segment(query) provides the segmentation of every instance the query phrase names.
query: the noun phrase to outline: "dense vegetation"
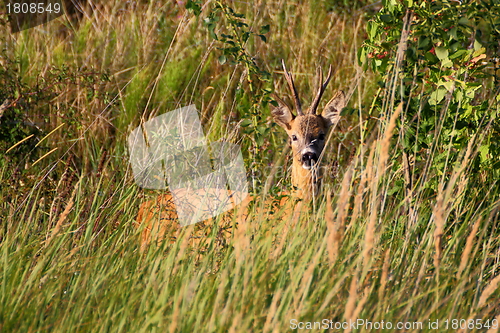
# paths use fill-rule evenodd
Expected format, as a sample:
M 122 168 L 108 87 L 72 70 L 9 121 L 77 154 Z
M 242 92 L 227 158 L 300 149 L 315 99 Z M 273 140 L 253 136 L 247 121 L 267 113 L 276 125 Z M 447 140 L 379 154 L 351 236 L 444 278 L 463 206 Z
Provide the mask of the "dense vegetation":
M 90 2 L 83 15 L 64 17 L 28 30 L 11 34 L 5 15 L 0 16 L 0 257 L 0 332 L 48 331 L 159 332 L 287 331 L 326 319 L 337 332 L 341 324 L 363 319 L 366 325 L 343 327 L 344 331 L 401 331 L 396 323 L 403 323 L 405 331 L 499 331 L 494 324 L 500 322 L 499 125 L 499 69 L 500 1 L 343 1 L 260 1 L 253 3 L 225 1 L 124 1 Z M 217 227 L 207 229 L 210 234 L 198 248 L 187 243 L 191 227 L 175 243 L 152 244 L 145 253 L 140 253 L 139 231 L 133 224 L 140 203 L 158 193 L 141 189 L 135 185 L 128 160 L 126 136 L 144 121 L 162 113 L 194 103 L 199 111 L 209 141 L 223 138 L 242 146 L 251 191 L 257 195 L 289 188 L 290 166 L 285 133 L 271 121 L 272 91 L 283 98 L 289 96 L 280 61 L 284 58 L 306 106 L 314 97 L 316 66 L 334 65 L 334 77 L 323 99 L 330 99 L 334 90 L 343 89 L 350 99 L 340 124 L 330 136 L 324 163 L 330 167 L 319 202 L 299 216 L 284 218 L 281 211 L 252 215 L 249 224 L 235 226 L 230 240 L 222 247 L 217 240 Z

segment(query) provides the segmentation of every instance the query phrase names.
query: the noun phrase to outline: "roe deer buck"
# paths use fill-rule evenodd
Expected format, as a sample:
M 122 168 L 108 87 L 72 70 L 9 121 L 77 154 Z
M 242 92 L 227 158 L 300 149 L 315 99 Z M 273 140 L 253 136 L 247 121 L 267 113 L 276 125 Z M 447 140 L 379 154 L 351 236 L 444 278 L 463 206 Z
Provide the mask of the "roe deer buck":
M 292 198 L 308 201 L 319 193 L 319 189 L 322 176 L 319 166 L 325 144 L 326 135 L 329 128 L 337 124 L 340 118 L 340 113 L 345 105 L 345 94 L 341 91 L 337 92 L 327 104 L 321 114 L 316 113 L 321 98 L 331 78 L 332 70 L 331 65 L 325 82 L 321 68 L 317 70 L 318 88 L 315 98 L 308 110 L 304 114 L 293 78 L 282 61 L 284 74 L 292 94 L 297 114 L 293 114 L 291 109 L 282 99 L 275 95 L 278 106 L 272 110 L 272 116 L 276 123 L 285 129 L 288 134 L 293 153 L 292 176 L 292 184 L 295 189 L 291 194 Z M 141 204 L 136 221 L 136 225 L 145 224 L 142 235 L 141 250 L 145 248 L 153 238 L 161 240 L 167 236 L 173 239 L 180 233 L 180 227 L 172 194 L 163 194 L 152 200 L 147 201 Z M 248 215 L 247 208 L 249 204 L 254 198 L 248 197 L 235 208 L 237 212 L 236 221 L 245 221 Z M 223 224 L 231 225 L 233 211 L 225 214 Z M 283 205 L 295 201 L 285 197 L 277 203 Z M 200 191 L 200 198 L 206 196 L 210 189 Z M 193 205 L 202 201 L 194 198 Z M 229 198 L 233 195 L 229 190 Z M 220 189 L 213 189 L 213 191 L 220 191 Z M 211 219 L 202 222 L 210 222 Z
M 316 112 L 321 98 L 331 78 L 332 67 L 330 66 L 327 78 L 323 82 L 323 74 L 321 68 L 318 66 L 318 90 L 315 98 L 308 110 L 304 114 L 294 81 L 292 75 L 288 72 L 283 61 L 284 73 L 293 97 L 297 115 L 295 116 L 291 111 L 290 107 L 281 99 L 277 96 L 275 96 L 279 106 L 272 110 L 272 115 L 277 124 L 284 128 L 288 135 L 293 153 L 292 176 L 292 184 L 296 189 L 295 196 L 304 200 L 308 200 L 319 193 L 320 180 L 322 176 L 319 164 L 325 144 L 326 135 L 329 128 L 337 124 L 340 118 L 340 113 L 345 105 L 345 94 L 341 91 L 337 92 L 334 96 L 327 104 L 320 116 Z

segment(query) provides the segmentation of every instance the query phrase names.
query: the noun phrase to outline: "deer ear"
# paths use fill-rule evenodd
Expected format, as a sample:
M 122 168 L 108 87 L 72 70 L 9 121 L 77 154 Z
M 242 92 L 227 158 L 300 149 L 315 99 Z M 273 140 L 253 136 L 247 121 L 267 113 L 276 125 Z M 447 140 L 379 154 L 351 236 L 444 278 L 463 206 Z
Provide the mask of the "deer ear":
M 275 95 L 274 96 L 274 97 L 278 103 L 279 105 L 280 106 L 274 108 L 271 112 L 272 115 L 275 122 L 286 130 L 290 130 L 291 128 L 291 122 L 295 117 L 291 111 L 291 110 L 285 102 Z
M 345 99 L 345 95 L 343 91 L 338 91 L 334 96 L 327 104 L 325 108 L 322 113 L 322 116 L 326 122 L 328 127 L 332 126 L 337 124 L 340 119 L 340 114 L 346 103 Z

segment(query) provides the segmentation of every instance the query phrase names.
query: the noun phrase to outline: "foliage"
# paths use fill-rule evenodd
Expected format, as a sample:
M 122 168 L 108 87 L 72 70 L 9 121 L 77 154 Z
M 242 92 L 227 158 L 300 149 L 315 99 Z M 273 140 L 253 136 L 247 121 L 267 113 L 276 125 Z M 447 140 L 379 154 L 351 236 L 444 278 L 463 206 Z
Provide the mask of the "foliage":
M 40 145 L 42 139 L 53 129 L 49 128 L 53 110 L 50 106 L 50 101 L 60 95 L 62 89 L 66 89 L 70 86 L 79 86 L 86 90 L 86 100 L 93 100 L 97 95 L 101 98 L 106 98 L 106 94 L 95 90 L 95 85 L 100 82 L 109 81 L 108 75 L 104 73 L 98 73 L 83 68 L 77 69 L 66 66 L 50 68 L 46 74 L 33 80 L 24 80 L 19 70 L 20 66 L 20 60 L 11 60 L 4 54 L 5 66 L 0 71 L 0 103 L 2 103 L 0 118 L 0 145 L 1 155 L 6 154 L 12 158 L 19 158 L 25 162 L 27 156 L 34 158 L 40 150 L 48 150 L 45 143 Z M 64 132 L 68 138 L 73 138 L 76 131 L 72 131 L 81 127 L 80 117 L 72 106 L 66 106 L 65 110 L 58 111 L 59 117 L 67 126 Z
M 269 136 L 271 128 L 266 125 L 266 119 L 261 111 L 271 102 L 269 86 L 271 82 L 270 73 L 260 68 L 251 52 L 250 39 L 257 37 L 263 42 L 267 42 L 266 35 L 270 29 L 269 24 L 261 26 L 257 32 L 253 31 L 245 21 L 245 15 L 237 12 L 229 5 L 221 1 L 216 1 L 208 14 L 204 19 L 204 23 L 212 39 L 219 45 L 218 49 L 222 54 L 217 58 L 221 65 L 243 65 L 247 82 L 245 95 L 249 96 L 250 108 L 241 108 L 239 116 L 242 120 L 240 124 L 245 138 L 249 138 L 253 145 L 249 150 L 254 153 L 249 156 L 250 160 L 257 161 L 263 159 L 256 159 L 255 153 L 263 146 L 265 141 Z M 190 1 L 186 4 L 186 8 L 192 10 L 196 16 L 201 14 L 200 2 Z M 249 165 L 253 173 L 257 173 L 266 163 L 253 163 Z M 237 97 L 243 100 L 244 87 L 240 86 L 237 90 Z M 258 184 L 254 182 L 253 186 L 256 191 Z
M 402 125 L 404 131 L 401 138 L 404 152 L 415 157 L 416 165 L 424 165 L 430 153 L 437 153 L 432 167 L 434 175 L 443 176 L 448 164 L 452 164 L 467 147 L 470 141 L 480 134 L 484 134 L 475 163 L 474 174 L 482 173 L 496 179 L 500 174 L 500 143 L 496 139 L 500 134 L 498 119 L 500 82 L 496 72 L 496 65 L 500 32 L 500 11 L 490 9 L 499 6 L 500 1 L 402 1 L 386 0 L 383 8 L 366 26 L 368 37 L 359 53 L 361 63 L 366 63 L 381 75 L 380 87 L 390 90 L 392 82 L 401 82 L 396 91 L 387 92 L 389 96 L 395 93 L 405 104 L 406 111 Z M 436 190 L 440 178 L 436 177 L 434 182 L 427 184 Z M 385 103 L 379 100 L 379 106 Z
M 28 137 L 31 138 L 25 141 L 25 144 L 12 151 L 11 155 L 19 154 L 26 155 L 27 153 L 34 154 L 34 150 L 37 136 L 40 134 L 40 130 L 34 121 L 26 117 L 27 111 L 39 103 L 44 103 L 52 97 L 50 93 L 40 90 L 38 92 L 34 91 L 29 87 L 22 83 L 16 69 L 19 62 L 7 60 L 4 67 L 0 68 L 0 150 L 2 154 L 16 143 Z

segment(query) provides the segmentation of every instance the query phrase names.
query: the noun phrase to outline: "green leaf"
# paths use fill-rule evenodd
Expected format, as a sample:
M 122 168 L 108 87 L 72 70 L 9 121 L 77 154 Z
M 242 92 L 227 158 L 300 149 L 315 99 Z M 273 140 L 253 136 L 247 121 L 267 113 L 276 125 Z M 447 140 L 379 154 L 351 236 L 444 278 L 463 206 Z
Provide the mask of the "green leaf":
M 486 51 L 487 50 L 483 47 L 481 47 L 477 49 L 473 52 L 472 57 L 475 58 L 479 56 L 480 55 L 484 54 Z
M 464 95 L 462 90 L 457 89 L 455 92 L 455 100 L 459 102 L 462 102 Z
M 265 34 L 269 32 L 270 30 L 270 26 L 268 23 L 267 25 L 261 26 L 259 33 L 261 34 Z
M 392 187 L 391 186 L 387 193 L 390 196 L 394 195 L 394 194 L 402 189 L 404 185 L 402 180 L 397 180 Z
M 482 85 L 477 85 L 479 86 L 469 86 L 466 90 L 466 96 L 469 98 L 473 99 L 475 96 L 475 91 L 482 87 Z
M 470 26 L 470 22 L 468 18 L 464 16 L 462 17 L 458 20 L 458 23 L 461 25 L 467 26 Z
M 480 44 L 477 39 L 475 40 L 474 41 L 474 50 L 476 50 L 476 51 L 482 48 L 481 42 Z
M 419 40 L 418 47 L 420 48 L 424 48 L 428 46 L 430 42 L 430 39 L 426 37 L 427 38 L 422 38 Z
M 391 50 L 393 46 L 393 44 L 386 42 L 382 42 L 380 45 L 386 50 Z
M 377 32 L 378 24 L 374 21 L 372 20 L 367 23 L 367 30 L 369 38 L 372 40 L 375 38 Z
M 457 27 L 454 27 L 450 29 L 449 34 L 453 39 L 458 40 L 458 38 L 457 31 L 458 31 Z
M 448 57 L 452 60 L 458 58 L 463 55 L 467 53 L 467 51 L 463 49 L 457 51 Z
M 262 146 L 264 143 L 264 136 L 260 135 L 255 138 L 255 139 L 258 146 Z
M 447 91 L 445 88 L 440 87 L 431 93 L 430 95 L 429 102 L 428 100 L 429 105 L 434 106 L 440 103 L 446 95 Z
M 240 122 L 240 126 L 242 127 L 246 127 L 252 124 L 252 120 L 250 119 L 244 119 Z
M 247 31 L 242 34 L 242 38 L 243 42 L 245 42 L 249 39 L 250 35 L 250 32 Z
M 198 1 L 188 0 L 185 6 L 185 8 L 191 12 L 192 12 L 197 16 L 199 16 L 201 12 L 201 6 L 199 2 Z
M 440 85 L 446 88 L 447 91 L 450 92 L 453 90 L 454 85 L 454 81 L 442 81 L 438 83 L 440 84 Z
M 358 49 L 358 53 L 359 65 L 365 64 L 364 63 L 366 59 L 367 52 L 365 47 L 362 47 Z
M 441 65 L 443 67 L 451 68 L 453 66 L 453 62 L 447 58 L 446 58 L 442 60 Z
M 481 163 L 483 163 L 488 160 L 489 160 L 489 156 L 490 146 L 489 144 L 484 144 L 486 145 L 482 145 L 479 149 L 481 161 Z
M 436 56 L 437 56 L 439 60 L 443 60 L 448 58 L 448 53 L 449 55 L 448 49 L 447 49 L 443 47 L 436 47 L 435 50 Z
M 381 15 L 380 18 L 383 22 L 388 23 L 392 22 L 392 16 L 388 15 Z
M 224 65 L 226 63 L 227 59 L 228 58 L 224 55 L 220 55 L 222 56 L 219 56 L 218 60 L 221 65 Z
M 265 135 L 266 133 L 268 128 L 264 126 L 259 126 L 258 125 L 257 130 L 260 134 Z

